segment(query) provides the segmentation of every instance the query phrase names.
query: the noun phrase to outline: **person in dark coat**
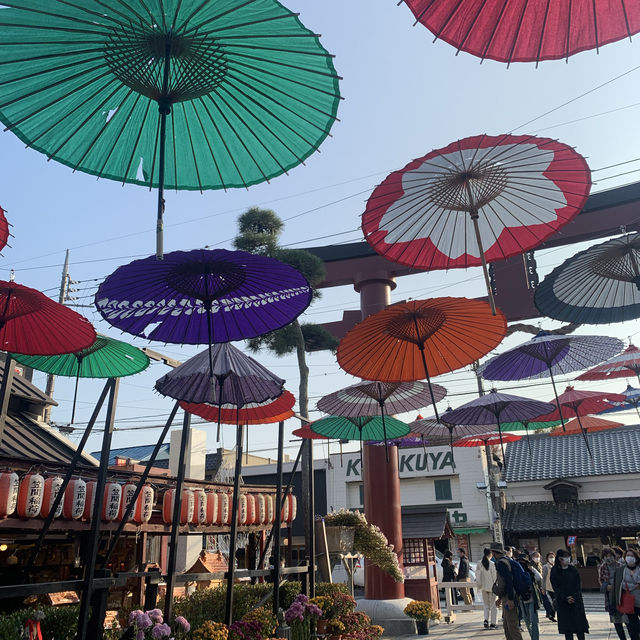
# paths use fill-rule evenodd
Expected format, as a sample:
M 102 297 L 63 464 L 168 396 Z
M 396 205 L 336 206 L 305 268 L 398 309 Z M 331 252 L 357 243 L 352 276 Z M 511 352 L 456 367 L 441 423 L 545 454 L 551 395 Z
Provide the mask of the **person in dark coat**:
M 564 635 L 566 640 L 573 640 L 575 634 L 578 640 L 585 640 L 585 634 L 589 632 L 589 626 L 586 616 L 582 597 L 580 576 L 576 568 L 571 565 L 571 555 L 564 549 L 560 549 L 556 554 L 555 564 L 550 573 L 550 578 L 556 601 L 556 611 L 559 633 Z
M 448 550 L 444 553 L 442 562 L 443 582 L 457 582 L 457 574 L 455 566 L 452 559 L 453 555 L 451 551 Z M 458 599 L 456 589 L 451 589 L 452 601 L 455 605 Z

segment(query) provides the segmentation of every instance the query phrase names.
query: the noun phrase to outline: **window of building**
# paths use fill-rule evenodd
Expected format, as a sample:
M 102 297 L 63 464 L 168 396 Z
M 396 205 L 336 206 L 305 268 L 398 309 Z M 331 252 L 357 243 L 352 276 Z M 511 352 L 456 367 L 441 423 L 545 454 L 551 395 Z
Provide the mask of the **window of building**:
M 452 495 L 451 484 L 450 479 L 438 479 L 434 480 L 435 494 L 435 499 L 438 501 L 452 501 Z

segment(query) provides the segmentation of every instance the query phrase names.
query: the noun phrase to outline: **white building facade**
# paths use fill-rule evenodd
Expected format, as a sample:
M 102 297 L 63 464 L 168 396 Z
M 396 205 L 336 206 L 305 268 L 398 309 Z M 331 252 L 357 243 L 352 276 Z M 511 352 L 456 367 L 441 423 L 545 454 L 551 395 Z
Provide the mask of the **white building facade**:
M 446 509 L 456 537 L 448 543 L 451 548 L 462 546 L 468 549 L 472 560 L 481 560 L 483 548 L 489 545 L 493 538 L 494 513 L 488 493 L 488 467 L 484 448 L 455 447 L 453 455 L 448 446 L 398 449 L 398 464 L 403 515 L 410 513 L 414 523 L 423 509 L 425 514 L 438 509 Z M 329 510 L 350 509 L 363 509 L 363 491 L 361 461 L 359 452 L 341 454 L 331 454 L 327 472 L 327 504 Z

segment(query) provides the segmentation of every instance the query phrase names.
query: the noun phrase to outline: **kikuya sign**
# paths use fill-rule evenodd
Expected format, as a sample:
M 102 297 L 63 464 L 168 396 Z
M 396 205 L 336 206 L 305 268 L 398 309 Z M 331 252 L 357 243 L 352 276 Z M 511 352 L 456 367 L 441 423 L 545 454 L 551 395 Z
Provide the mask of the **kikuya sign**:
M 445 450 L 429 452 L 412 452 L 408 451 L 399 451 L 399 462 L 398 467 L 400 477 L 418 477 L 426 475 L 432 476 L 437 475 L 450 475 L 455 473 L 452 454 L 449 450 Z M 360 479 L 361 475 L 361 464 L 360 457 L 359 456 L 348 459 L 346 467 L 346 477 L 353 479 Z

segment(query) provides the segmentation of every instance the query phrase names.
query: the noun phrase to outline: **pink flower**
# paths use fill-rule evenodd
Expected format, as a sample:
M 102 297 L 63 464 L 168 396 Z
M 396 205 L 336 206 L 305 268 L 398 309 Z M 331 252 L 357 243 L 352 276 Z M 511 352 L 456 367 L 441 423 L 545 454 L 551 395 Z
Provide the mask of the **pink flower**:
M 136 640 L 144 640 L 144 631 L 139 630 L 136 634 Z
M 163 614 L 161 610 L 157 608 L 154 609 L 147 612 L 151 620 L 156 623 L 162 623 L 163 621 Z
M 157 623 L 153 628 L 151 633 L 153 638 L 157 640 L 164 638 L 168 638 L 171 633 L 171 629 L 168 624 L 161 623 Z
M 189 632 L 191 627 L 189 622 L 182 616 L 178 616 L 177 618 L 176 616 L 175 622 L 182 627 L 182 629 L 184 633 L 188 633 Z
M 144 615 L 144 612 L 141 610 L 135 610 L 130 613 L 129 618 L 129 624 L 131 625 L 137 622 L 138 617 Z

